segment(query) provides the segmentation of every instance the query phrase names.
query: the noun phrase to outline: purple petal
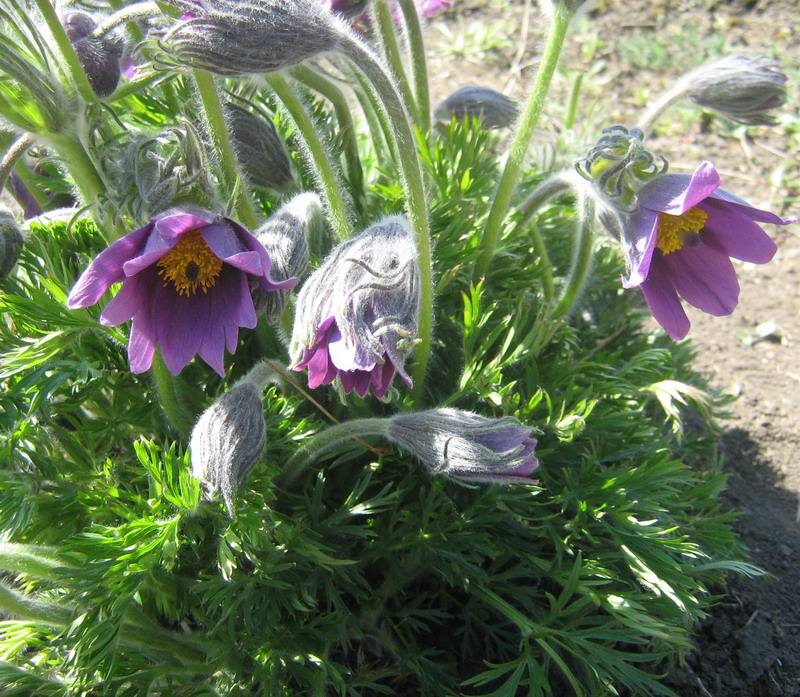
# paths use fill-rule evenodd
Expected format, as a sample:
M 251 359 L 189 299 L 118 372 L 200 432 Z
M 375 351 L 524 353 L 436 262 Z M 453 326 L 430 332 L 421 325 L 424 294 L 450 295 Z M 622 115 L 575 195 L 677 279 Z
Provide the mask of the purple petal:
M 162 358 L 170 373 L 176 376 L 197 352 L 206 332 L 209 319 L 210 301 L 207 294 L 198 293 L 191 296 L 180 296 L 172 286 L 159 284 L 155 288 L 152 300 L 154 311 L 154 316 Z
M 681 215 L 711 195 L 721 185 L 721 180 L 712 163 L 706 161 L 701 163 L 692 175 L 668 174 L 658 176 L 649 182 L 639 191 L 638 198 L 640 206 L 673 215 Z
M 710 197 L 713 200 L 724 201 L 728 206 L 726 207 L 741 211 L 748 219 L 752 221 L 782 225 L 798 222 L 795 216 L 784 218 L 765 210 L 756 208 L 751 206 L 741 199 L 729 192 L 720 188 L 715 191 Z
M 328 353 L 326 345 L 322 344 L 317 346 L 310 358 L 305 365 L 308 371 L 308 384 L 312 389 L 324 384 L 329 384 L 334 378 L 338 372 L 329 359 Z
M 154 355 L 157 340 L 154 326 L 149 312 L 144 312 L 137 315 L 132 324 L 128 345 L 128 354 L 131 373 L 142 373 L 150 369 Z
M 189 213 L 179 213 L 177 214 L 167 215 L 159 219 L 155 220 L 155 228 L 159 235 L 168 240 L 176 240 L 183 234 L 189 231 L 201 229 L 209 225 L 211 221 L 205 219 Z
M 133 277 L 126 279 L 114 298 L 107 304 L 100 316 L 99 321 L 102 326 L 116 326 L 128 321 L 148 307 L 150 294 L 146 281 L 141 274 Z
M 679 295 L 692 305 L 702 311 L 715 316 L 722 316 L 731 314 L 738 304 L 739 286 L 733 265 L 727 255 L 702 242 L 703 237 L 701 233 L 700 243 L 695 246 L 684 245 L 681 249 L 663 257 L 661 264 Z
M 248 231 L 244 227 L 229 219 L 224 219 L 234 232 L 240 244 L 246 249 L 257 254 L 260 261 L 259 267 L 260 271 L 252 271 L 247 268 L 239 268 L 260 277 L 260 285 L 266 290 L 288 289 L 293 287 L 299 282 L 295 276 L 282 281 L 275 281 L 270 277 L 271 263 L 268 253 L 261 243 Z M 253 268 L 257 268 L 248 256 L 246 264 L 253 264 Z M 235 264 L 232 260 L 227 262 L 236 266 L 239 258 Z
M 661 265 L 663 258 L 659 257 L 652 263 L 647 279 L 641 285 L 648 307 L 656 320 L 673 340 L 683 339 L 687 335 L 691 325 L 687 316 L 682 307 L 676 291 L 669 278 L 665 275 Z
M 648 275 L 657 238 L 658 215 L 656 211 L 640 207 L 629 218 L 628 227 L 632 240 L 623 240 L 627 261 L 629 278 L 622 277 L 622 287 L 631 288 L 638 286 L 646 279 Z
M 709 198 L 699 207 L 709 213 L 702 235 L 705 241 L 728 256 L 748 262 L 761 264 L 769 262 L 777 252 L 777 244 L 750 217 L 740 206 Z
M 111 285 L 122 281 L 125 276 L 122 268 L 126 262 L 138 253 L 153 228 L 151 223 L 121 238 L 108 247 L 95 258 L 83 273 L 71 291 L 67 301 L 67 306 L 72 309 L 87 307 L 96 303 Z

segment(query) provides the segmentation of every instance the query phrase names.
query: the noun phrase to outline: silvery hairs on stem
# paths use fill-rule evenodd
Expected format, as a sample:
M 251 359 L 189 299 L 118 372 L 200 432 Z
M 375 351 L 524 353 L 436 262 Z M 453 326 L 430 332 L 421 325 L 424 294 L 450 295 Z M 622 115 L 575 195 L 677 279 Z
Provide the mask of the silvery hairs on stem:
M 322 223 L 324 211 L 320 197 L 314 193 L 301 193 L 289 200 L 254 232 L 256 238 L 268 252 L 272 264 L 271 277 L 277 280 L 284 280 L 301 275 L 306 269 L 309 259 L 309 250 L 308 237 L 313 227 Z M 253 290 L 253 298 L 256 310 L 264 313 L 270 322 L 276 322 L 282 314 L 289 293 L 289 289 L 267 292 L 259 286 Z
M 248 381 L 242 381 L 216 399 L 200 417 L 191 434 L 190 447 L 193 475 L 205 485 L 208 495 L 212 498 L 222 495 L 228 514 L 233 518 L 235 497 L 244 479 L 261 457 L 266 443 L 266 429 L 260 388 Z
M 417 250 L 409 223 L 404 216 L 389 216 L 365 230 L 362 234 L 337 246 L 302 287 L 298 295 L 290 352 L 294 364 L 300 361 L 306 348 L 316 344 L 319 328 L 332 317 L 335 321 L 345 346 L 355 350 L 356 362 L 362 365 L 372 362 L 383 363 L 387 355 L 404 381 L 410 384 L 410 379 L 403 369 L 404 360 L 413 347 L 417 333 L 421 285 Z
M 229 76 L 275 72 L 300 63 L 319 54 L 336 48 L 337 38 L 343 32 L 349 32 L 344 21 L 332 12 L 319 0 L 163 0 L 168 4 L 183 11 L 181 18 L 163 34 L 159 42 L 169 59 L 214 73 Z
M 518 115 L 518 105 L 514 100 L 492 89 L 478 86 L 471 85 L 460 88 L 445 99 L 435 108 L 434 115 L 438 120 L 448 122 L 455 117 L 458 121 L 467 118 L 476 118 L 480 120 L 485 128 L 491 129 L 509 127 L 513 124 Z

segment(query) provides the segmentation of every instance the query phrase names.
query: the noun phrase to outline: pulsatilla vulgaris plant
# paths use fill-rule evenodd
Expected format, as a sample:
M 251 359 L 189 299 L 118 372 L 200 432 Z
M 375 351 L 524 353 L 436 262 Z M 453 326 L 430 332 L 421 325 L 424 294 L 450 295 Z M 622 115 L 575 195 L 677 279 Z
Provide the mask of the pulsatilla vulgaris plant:
M 729 570 L 749 572 L 716 498 L 724 480 L 713 458 L 713 424 L 682 439 L 682 404 L 709 418 L 716 405 L 691 370 L 682 300 L 712 314 L 731 313 L 739 296 L 730 257 L 765 264 L 776 250 L 763 225 L 791 222 L 739 200 L 708 161 L 676 174 L 644 145 L 656 111 L 631 128 L 611 125 L 566 171 L 543 171 L 527 154 L 571 19 L 586 3 L 548 2 L 549 33 L 527 102 L 521 105 L 478 85 L 442 102 L 433 125 L 421 19 L 447 2 L 302 0 L 93 3 L 90 14 L 60 13 L 50 0 L 0 0 L 0 120 L 6 152 L 0 163 L 0 186 L 44 213 L 23 223 L 12 203 L 1 214 L 0 684 L 5 694 L 78 695 L 531 695 L 672 694 L 659 677 L 688 650 L 691 627 L 708 605 L 707 587 Z M 685 95 L 699 105 L 754 122 L 783 100 L 784 81 L 770 65 L 737 59 L 693 71 L 659 107 Z M 665 334 L 647 328 L 640 289 Z M 725 71 L 724 89 L 715 89 L 709 75 Z

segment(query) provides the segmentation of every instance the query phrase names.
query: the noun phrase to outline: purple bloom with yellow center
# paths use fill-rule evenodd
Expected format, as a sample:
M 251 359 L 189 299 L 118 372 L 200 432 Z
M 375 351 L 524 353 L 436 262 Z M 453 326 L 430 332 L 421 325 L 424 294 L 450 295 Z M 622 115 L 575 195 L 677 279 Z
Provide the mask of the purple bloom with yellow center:
M 679 298 L 702 311 L 715 316 L 724 316 L 732 313 L 738 304 L 739 286 L 731 258 L 761 264 L 769 262 L 777 250 L 776 244 L 757 223 L 788 224 L 796 221 L 755 208 L 721 188 L 721 179 L 713 164 L 706 160 L 691 175 L 667 174 L 657 176 L 642 187 L 638 194 L 638 207 L 628 221 L 630 239 L 625 241 L 628 264 L 628 278 L 623 278 L 624 288 L 641 287 L 650 311 L 672 339 L 679 340 L 686 336 L 690 328 L 690 323 Z
M 197 354 L 218 373 L 224 376 L 224 350 L 235 353 L 239 327 L 254 328 L 257 320 L 250 289 L 250 282 L 270 291 L 293 287 L 297 279 L 274 281 L 270 278 L 271 263 L 267 252 L 249 232 L 236 222 L 201 209 L 169 211 L 153 219 L 146 225 L 116 241 L 97 256 L 80 277 L 69 295 L 67 306 L 73 309 L 94 305 L 112 285 L 122 282 L 122 287 L 100 314 L 100 324 L 113 327 L 132 319 L 128 353 L 132 372 L 140 373 L 150 369 L 157 344 L 169 372 L 175 375 Z

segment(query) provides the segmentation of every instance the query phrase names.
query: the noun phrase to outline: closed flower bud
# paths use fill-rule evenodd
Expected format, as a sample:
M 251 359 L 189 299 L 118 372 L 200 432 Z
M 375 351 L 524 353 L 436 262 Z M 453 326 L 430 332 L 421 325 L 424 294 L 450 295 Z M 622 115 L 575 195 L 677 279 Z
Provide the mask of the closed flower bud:
M 653 177 L 666 171 L 667 163 L 662 157 L 659 164 L 653 155 L 643 147 L 644 135 L 642 130 L 635 128 L 628 129 L 620 125 L 604 128 L 601 137 L 585 158 L 578 161 L 575 166 L 580 175 L 591 182 L 611 201 L 622 209 L 632 209 L 635 205 L 635 193 Z
M 390 419 L 386 437 L 422 461 L 432 474 L 445 476 L 463 482 L 482 482 L 508 484 L 516 482 L 536 483 L 527 477 L 539 466 L 535 453 L 536 440 L 531 437 L 531 428 L 523 426 L 514 417 L 490 418 L 458 409 L 442 408 L 420 412 L 397 414 Z
M 396 372 L 410 386 L 411 382 L 404 368 L 404 361 L 416 342 L 420 297 L 420 277 L 417 249 L 407 220 L 399 216 L 391 216 L 372 226 L 356 238 L 340 244 L 306 282 L 298 295 L 290 352 L 296 370 L 308 369 L 309 386 L 313 388 L 337 382 L 346 394 L 354 390 L 362 397 L 370 390 L 380 399 L 386 397 Z
M 162 36 L 160 43 L 168 58 L 189 66 L 228 76 L 274 72 L 290 67 L 319 54 L 336 48 L 337 38 L 336 17 L 318 0 L 262 0 L 258 2 L 244 3 L 234 0 L 165 0 L 171 5 L 183 10 L 182 18 Z
M 18 259 L 24 243 L 24 238 L 14 218 L 11 213 L 4 209 L 0 209 L 0 280 L 4 279 L 8 276 Z
M 281 192 L 295 184 L 290 161 L 285 148 L 271 120 L 265 118 L 235 104 L 228 102 L 226 108 L 232 140 L 245 173 L 252 185 Z
M 244 479 L 260 458 L 266 444 L 266 428 L 260 391 L 256 386 L 246 381 L 236 385 L 217 399 L 201 416 L 191 434 L 190 447 L 193 475 L 204 483 L 211 497 L 222 496 L 229 514 L 233 517 L 235 497 Z
M 308 237 L 310 229 L 322 219 L 323 209 L 319 196 L 313 193 L 304 193 L 296 196 L 284 205 L 254 232 L 255 237 L 267 251 L 272 262 L 272 274 L 275 279 L 284 280 L 301 275 L 307 266 L 309 259 Z M 262 311 L 272 323 L 281 317 L 289 290 L 268 293 L 260 289 L 254 289 L 253 296 L 257 311 Z
M 497 128 L 508 127 L 516 120 L 518 113 L 518 107 L 515 101 L 492 89 L 476 86 L 466 86 L 456 91 L 439 104 L 434 113 L 437 119 L 443 121 L 449 121 L 454 117 L 459 120 L 466 118 L 479 118 L 486 128 Z
M 779 62 L 767 56 L 754 56 L 730 55 L 711 62 L 688 74 L 680 81 L 686 84 L 686 94 L 691 101 L 704 108 L 745 124 L 771 123 L 773 119 L 764 112 L 781 106 L 785 102 L 787 76 L 781 72 Z
M 76 12 L 66 15 L 63 22 L 66 33 L 96 95 L 101 98 L 109 97 L 118 85 L 121 73 L 120 62 L 123 47 L 121 41 L 111 38 L 96 38 L 92 33 L 96 27 L 94 19 L 86 13 Z

